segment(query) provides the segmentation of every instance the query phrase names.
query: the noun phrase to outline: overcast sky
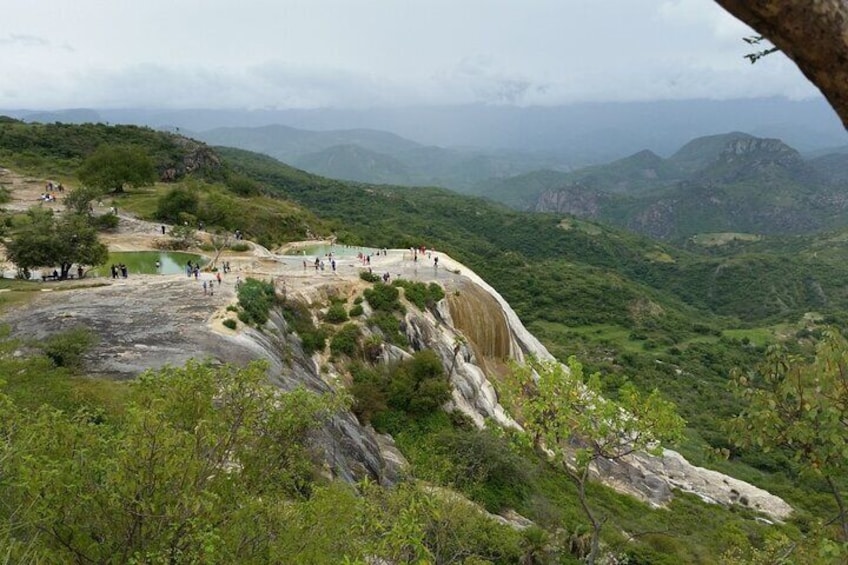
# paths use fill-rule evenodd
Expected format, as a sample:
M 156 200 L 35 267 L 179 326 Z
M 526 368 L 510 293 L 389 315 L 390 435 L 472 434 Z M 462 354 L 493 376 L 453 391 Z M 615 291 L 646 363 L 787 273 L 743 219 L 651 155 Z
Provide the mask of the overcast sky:
M 0 0 L 0 108 L 56 109 L 73 107 L 276 108 L 451 104 L 475 102 L 529 105 L 548 105 L 590 100 L 604 101 L 773 96 L 808 98 L 819 94 L 783 55 L 771 56 L 752 66 L 742 56 L 751 50 L 740 38 L 752 33 L 710 0 L 33 0 Z

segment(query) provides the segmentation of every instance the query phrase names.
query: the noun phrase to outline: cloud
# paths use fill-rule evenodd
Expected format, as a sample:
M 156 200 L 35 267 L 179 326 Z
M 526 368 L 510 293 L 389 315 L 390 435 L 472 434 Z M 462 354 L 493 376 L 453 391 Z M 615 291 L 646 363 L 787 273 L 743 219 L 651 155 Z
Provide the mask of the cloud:
M 11 46 L 34 47 L 48 47 L 51 45 L 49 41 L 41 37 L 24 34 L 13 34 L 15 33 L 0 37 L 0 46 Z

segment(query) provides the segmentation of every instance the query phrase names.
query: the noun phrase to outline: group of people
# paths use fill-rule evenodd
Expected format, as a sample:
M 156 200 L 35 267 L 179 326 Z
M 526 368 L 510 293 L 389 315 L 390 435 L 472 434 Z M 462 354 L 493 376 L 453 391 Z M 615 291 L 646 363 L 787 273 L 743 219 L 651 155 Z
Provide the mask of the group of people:
M 113 263 L 110 268 L 111 276 L 112 279 L 116 279 L 120 277 L 123 278 L 128 278 L 128 267 L 122 263 L 117 265 Z

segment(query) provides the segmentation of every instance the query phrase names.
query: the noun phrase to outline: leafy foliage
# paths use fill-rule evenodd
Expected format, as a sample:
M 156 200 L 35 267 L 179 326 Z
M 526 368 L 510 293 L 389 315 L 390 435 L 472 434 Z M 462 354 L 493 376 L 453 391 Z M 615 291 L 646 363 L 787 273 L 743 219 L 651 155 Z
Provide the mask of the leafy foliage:
M 380 417 L 387 416 L 389 411 L 415 418 L 423 417 L 436 411 L 450 398 L 450 385 L 438 356 L 430 350 L 422 350 L 414 354 L 411 359 L 399 363 L 387 371 L 381 371 L 358 367 L 353 370 L 354 383 L 351 391 L 355 399 L 353 411 L 366 421 L 374 421 L 377 428 L 386 429 L 379 422 Z
M 183 561 L 228 562 L 260 559 L 259 549 L 273 544 L 274 531 L 249 531 L 245 523 L 253 523 L 258 500 L 265 499 L 271 508 L 302 491 L 311 481 L 312 464 L 307 450 L 309 431 L 339 408 L 338 400 L 297 390 L 283 395 L 265 384 L 265 367 L 256 364 L 241 370 L 226 367 L 214 369 L 191 362 L 185 369 L 168 369 L 146 374 L 132 384 L 127 407 L 122 417 L 97 424 L 84 412 L 70 414 L 45 408 L 30 412 L 19 410 L 5 398 L 3 404 L 4 456 L 0 464 L 4 475 L 2 516 L 14 519 L 13 538 L 35 540 L 45 560 L 60 562 L 80 560 L 108 563 L 176 559 Z
M 95 266 L 104 263 L 107 257 L 107 248 L 98 239 L 96 230 L 90 225 L 86 216 L 71 214 L 57 220 L 50 210 L 32 208 L 26 213 L 25 223 L 15 230 L 10 241 L 6 245 L 7 257 L 21 270 L 28 272 L 34 268 L 60 266 L 60 278 L 66 278 L 73 264 Z
M 329 307 L 325 315 L 326 321 L 335 324 L 341 323 L 347 321 L 349 318 L 344 302 L 333 302 Z
M 399 301 L 399 291 L 393 286 L 378 282 L 372 288 L 364 290 L 364 296 L 368 303 L 374 311 L 389 312 L 403 312 L 403 307 Z
M 591 509 L 586 492 L 590 469 L 593 463 L 601 459 L 616 460 L 636 451 L 661 452 L 660 441 L 673 441 L 681 436 L 684 422 L 676 413 L 673 405 L 662 399 L 657 390 L 646 396 L 641 394 L 631 385 L 625 385 L 619 393 L 619 403 L 602 396 L 599 373 L 592 375 L 584 382 L 581 365 L 571 357 L 568 372 L 558 363 L 533 361 L 527 365 L 515 368 L 504 391 L 507 402 L 521 419 L 534 445 L 542 446 L 551 451 L 555 462 L 576 484 L 582 508 L 592 528 L 591 546 L 586 562 L 592 564 L 598 556 L 601 529 L 604 523 Z M 572 445 L 575 441 L 579 446 L 574 452 L 573 462 L 569 463 Z
M 313 322 L 309 309 L 303 304 L 289 299 L 282 305 L 282 309 L 284 317 L 293 330 L 301 339 L 302 346 L 304 351 L 307 355 L 323 351 L 326 345 L 327 333 L 323 328 L 316 327 Z
M 77 176 L 85 186 L 105 191 L 110 190 L 117 192 L 122 192 L 125 186 L 134 187 L 140 187 L 153 184 L 156 179 L 154 165 L 151 159 L 141 147 L 102 145 L 84 160 L 77 172 Z
M 354 356 L 357 351 L 360 332 L 359 327 L 354 324 L 346 324 L 331 338 L 330 347 L 332 353 L 336 355 L 344 355 L 350 357 Z
M 818 346 L 815 358 L 809 361 L 773 347 L 755 371 L 736 371 L 734 382 L 740 395 L 746 402 L 746 406 L 733 422 L 732 435 L 739 446 L 784 450 L 805 469 L 825 479 L 837 504 L 838 510 L 837 521 L 841 527 L 840 540 L 848 543 L 848 513 L 843 502 L 844 496 L 840 482 L 848 469 L 848 367 L 848 341 L 836 330 L 827 330 Z
M 251 278 L 247 278 L 240 286 L 238 290 L 238 298 L 240 310 L 239 317 L 246 323 L 261 326 L 265 324 L 269 318 L 269 311 L 276 303 L 276 296 L 274 287 L 272 283 L 261 281 Z
M 63 331 L 46 339 L 40 347 L 46 356 L 58 367 L 64 367 L 72 369 L 80 369 L 82 365 L 82 355 L 88 351 L 97 341 L 96 335 L 86 328 L 80 327 Z
M 171 188 L 158 199 L 155 217 L 160 220 L 175 223 L 179 222 L 182 214 L 189 214 L 196 217 L 198 212 L 199 198 L 195 192 L 186 187 L 180 186 L 176 186 Z
M 436 283 L 432 282 L 428 284 L 404 279 L 398 279 L 392 282 L 393 286 L 404 288 L 404 297 L 415 305 L 421 310 L 434 307 L 435 303 L 444 298 L 444 290 Z

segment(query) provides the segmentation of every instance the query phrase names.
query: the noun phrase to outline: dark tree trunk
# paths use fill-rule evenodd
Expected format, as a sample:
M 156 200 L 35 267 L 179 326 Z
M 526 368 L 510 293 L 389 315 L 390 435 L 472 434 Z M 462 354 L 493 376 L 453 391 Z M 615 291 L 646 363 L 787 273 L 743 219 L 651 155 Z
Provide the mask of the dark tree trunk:
M 848 3 L 843 0 L 715 0 L 719 5 L 764 36 L 796 63 L 804 75 L 817 86 L 841 119 L 844 126 L 848 129 Z

